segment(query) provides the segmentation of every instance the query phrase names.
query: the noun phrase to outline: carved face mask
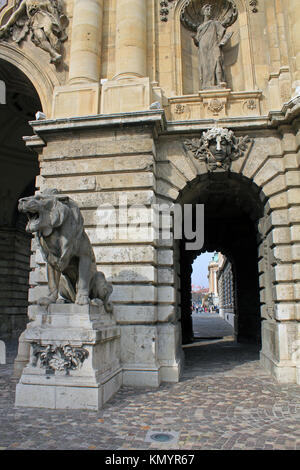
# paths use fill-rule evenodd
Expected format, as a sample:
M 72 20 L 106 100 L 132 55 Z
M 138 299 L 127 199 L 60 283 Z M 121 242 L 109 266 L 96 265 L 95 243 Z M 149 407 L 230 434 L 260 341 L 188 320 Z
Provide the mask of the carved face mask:
M 217 135 L 214 139 L 210 140 L 208 146 L 209 150 L 213 156 L 214 156 L 217 161 L 221 161 L 225 159 L 229 154 L 230 156 L 231 147 L 230 143 L 225 138 L 220 135 Z

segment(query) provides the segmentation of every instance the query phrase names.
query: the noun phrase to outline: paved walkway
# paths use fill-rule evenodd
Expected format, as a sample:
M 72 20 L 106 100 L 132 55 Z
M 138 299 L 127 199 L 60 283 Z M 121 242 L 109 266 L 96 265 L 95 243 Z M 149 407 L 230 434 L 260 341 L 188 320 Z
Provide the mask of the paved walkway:
M 224 339 L 213 340 L 205 339 L 184 347 L 186 360 L 181 382 L 174 384 L 162 384 L 158 390 L 124 387 L 99 412 L 18 408 L 14 407 L 14 397 L 16 382 L 12 377 L 13 350 L 9 356 L 9 364 L 0 366 L 0 449 L 59 449 L 63 450 L 74 449 L 134 450 L 155 449 L 207 450 L 212 449 L 283 449 L 300 450 L 300 387 L 292 384 L 279 385 L 259 367 L 258 352 L 252 347 L 236 344 L 228 334 L 227 325 L 223 325 Z M 149 431 L 173 432 L 175 443 L 155 443 L 148 440 Z M 217 329 L 221 335 L 221 319 L 212 317 L 200 320 L 214 333 Z

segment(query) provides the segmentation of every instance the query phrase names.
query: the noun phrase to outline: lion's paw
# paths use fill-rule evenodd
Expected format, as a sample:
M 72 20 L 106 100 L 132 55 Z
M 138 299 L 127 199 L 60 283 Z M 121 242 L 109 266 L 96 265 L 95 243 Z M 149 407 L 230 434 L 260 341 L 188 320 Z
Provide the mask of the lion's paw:
M 78 295 L 76 298 L 76 299 L 75 303 L 79 305 L 85 305 L 89 304 L 89 296 L 85 295 Z
M 37 305 L 45 306 L 49 306 L 51 304 L 56 302 L 56 298 L 50 296 L 48 297 L 43 297 L 39 299 L 37 303 L 39 304 Z
M 111 302 L 107 302 L 106 304 L 105 302 L 105 308 L 107 312 L 108 313 L 112 313 L 113 311 L 113 304 Z

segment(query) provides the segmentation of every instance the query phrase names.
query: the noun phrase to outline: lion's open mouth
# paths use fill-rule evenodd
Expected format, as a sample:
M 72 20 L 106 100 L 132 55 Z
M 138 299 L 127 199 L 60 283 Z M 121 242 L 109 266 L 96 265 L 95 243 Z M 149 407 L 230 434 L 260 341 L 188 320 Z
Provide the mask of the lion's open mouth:
M 39 219 L 40 216 L 38 212 L 32 211 L 26 211 L 25 213 L 28 219 L 28 222 L 26 227 L 26 231 L 31 232 L 31 233 L 37 231 L 38 229 L 40 220 Z

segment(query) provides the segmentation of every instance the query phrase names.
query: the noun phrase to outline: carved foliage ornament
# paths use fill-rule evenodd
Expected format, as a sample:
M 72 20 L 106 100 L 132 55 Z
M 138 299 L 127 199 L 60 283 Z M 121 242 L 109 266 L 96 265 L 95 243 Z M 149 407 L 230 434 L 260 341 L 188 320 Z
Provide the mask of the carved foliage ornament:
M 32 343 L 33 351 L 33 358 L 32 365 L 36 367 L 39 359 L 40 361 L 41 367 L 45 368 L 47 373 L 55 373 L 55 371 L 65 372 L 66 375 L 69 375 L 69 371 L 72 370 L 79 369 L 82 364 L 89 354 L 87 350 L 81 347 L 77 347 L 75 348 L 68 345 L 57 346 L 53 345 L 42 346 L 37 343 Z
M 165 1 L 160 1 L 160 14 L 161 20 L 162 22 L 166 22 L 168 21 L 169 9 L 169 4 L 174 3 L 174 0 L 163 0 Z
M 61 49 L 62 43 L 67 40 L 67 35 L 65 30 L 68 24 L 68 19 L 63 12 L 63 5 L 62 0 L 16 0 L 12 14 L 6 24 L 0 27 L 0 39 L 7 39 L 11 38 L 15 43 L 20 44 L 29 34 L 31 40 L 36 46 L 50 54 L 50 63 L 58 64 L 62 61 Z
M 257 7 L 258 1 L 259 0 L 250 0 L 249 2 L 250 8 L 251 6 L 251 10 L 253 13 L 257 13 L 258 11 Z
M 242 157 L 249 147 L 251 141 L 248 136 L 242 137 L 236 137 L 232 131 L 225 128 L 213 128 L 202 134 L 201 138 L 197 138 L 184 141 L 183 145 L 186 151 L 191 151 L 195 158 L 206 163 L 209 172 L 217 170 L 229 171 L 232 162 Z
M 218 115 L 222 110 L 224 107 L 224 103 L 217 99 L 214 99 L 209 103 L 208 108 L 214 115 Z

